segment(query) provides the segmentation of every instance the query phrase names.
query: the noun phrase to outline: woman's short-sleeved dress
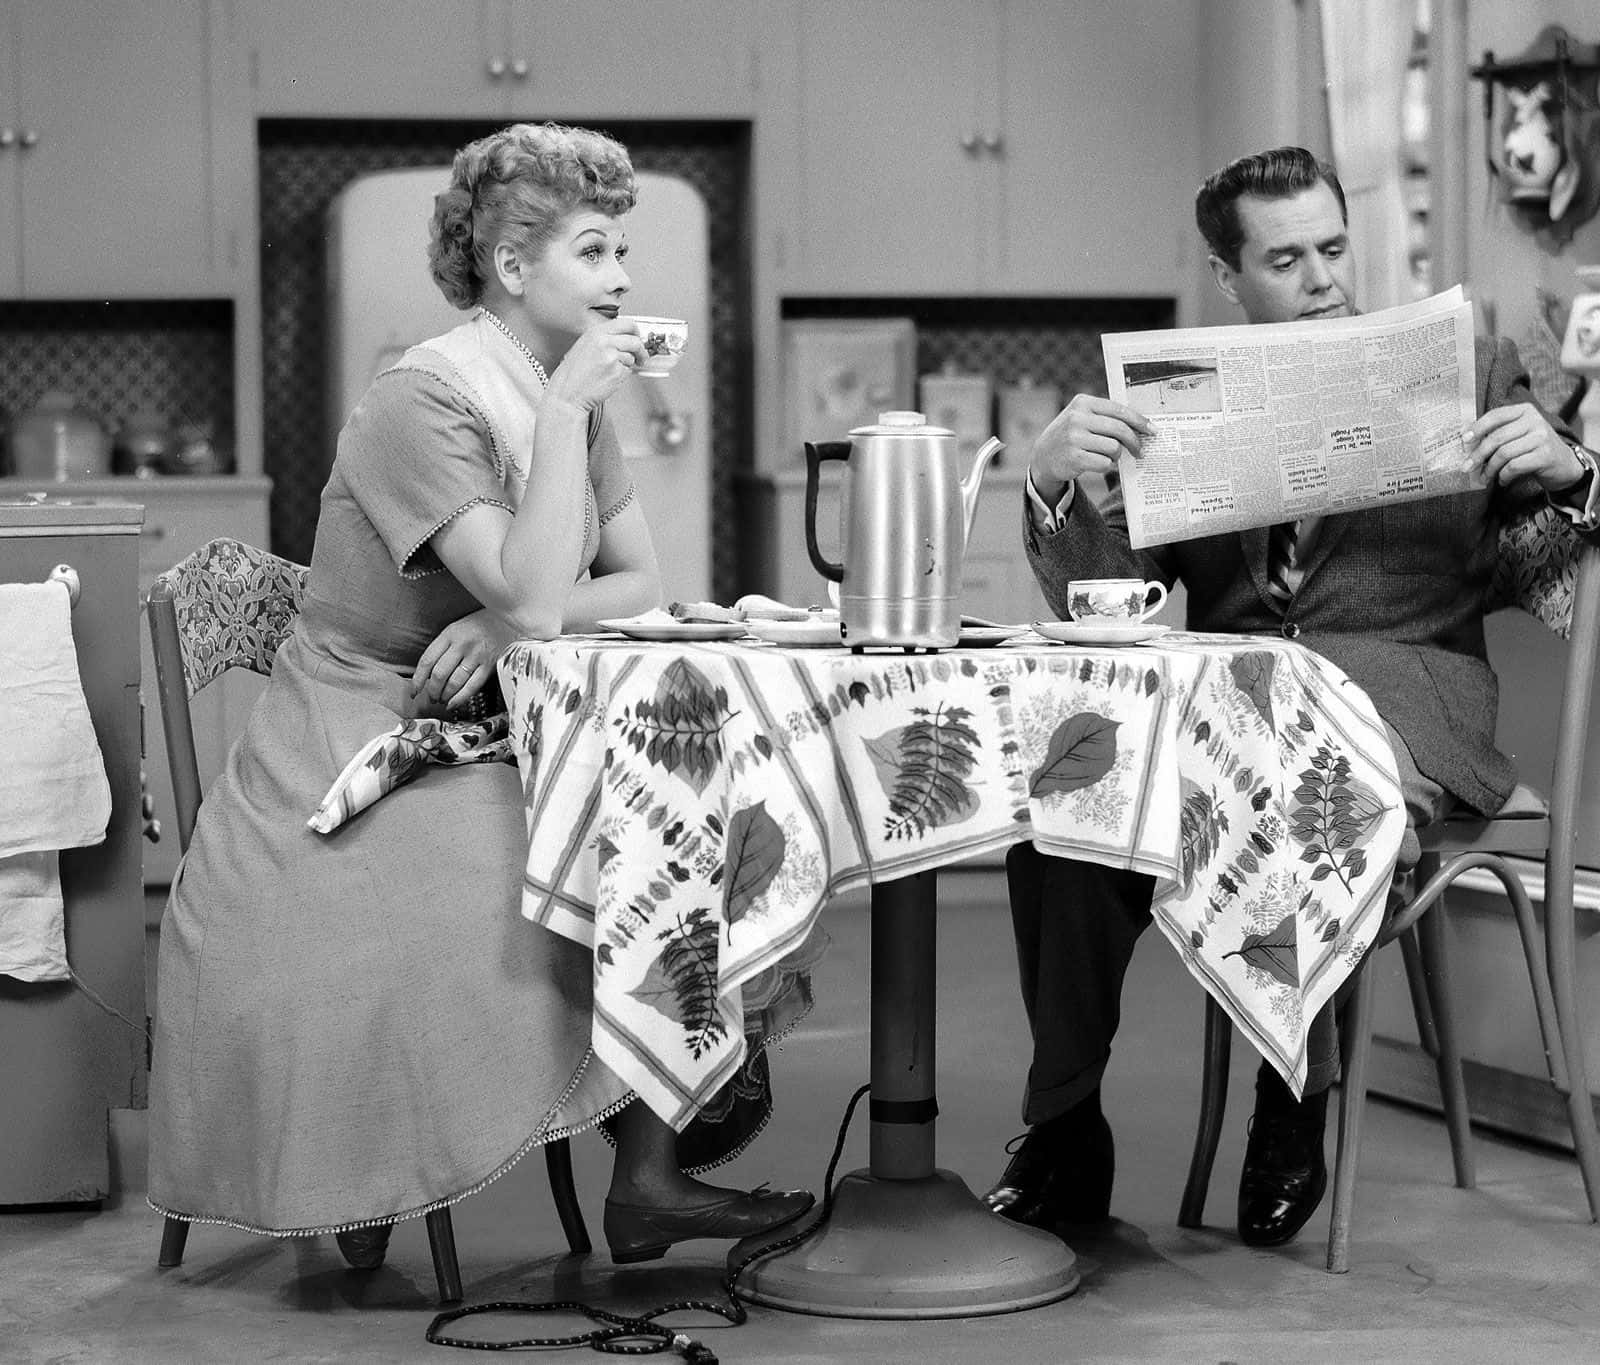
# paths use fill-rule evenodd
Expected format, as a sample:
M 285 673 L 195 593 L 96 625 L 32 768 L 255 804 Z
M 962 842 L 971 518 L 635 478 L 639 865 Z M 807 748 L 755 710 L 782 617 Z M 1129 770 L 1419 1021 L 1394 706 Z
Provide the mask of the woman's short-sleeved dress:
M 411 714 L 407 683 L 419 654 L 446 624 L 479 606 L 432 554 L 431 534 L 474 502 L 514 507 L 522 479 L 497 446 L 494 424 L 448 372 L 403 366 L 379 376 L 345 428 L 323 496 L 303 613 L 222 773 L 207 795 L 162 920 L 151 1097 L 150 1202 L 160 1211 L 279 1235 L 327 1231 L 425 1212 L 474 1192 L 535 1145 L 594 1124 L 628 1097 L 618 1080 L 589 1053 L 591 959 L 584 949 L 523 919 L 519 902 L 527 836 L 518 772 L 505 763 L 432 768 L 325 837 L 305 822 L 358 747 Z M 633 496 L 610 424 L 591 425 L 588 563 L 598 546 L 599 527 Z

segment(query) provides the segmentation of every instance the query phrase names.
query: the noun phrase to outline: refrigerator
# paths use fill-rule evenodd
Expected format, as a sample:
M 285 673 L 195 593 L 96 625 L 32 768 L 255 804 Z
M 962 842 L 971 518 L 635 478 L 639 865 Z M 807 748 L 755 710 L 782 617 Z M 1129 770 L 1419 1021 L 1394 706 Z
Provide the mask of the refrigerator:
M 649 523 L 661 569 L 665 600 L 705 600 L 711 597 L 710 514 L 710 305 L 707 207 L 697 188 L 673 174 L 638 173 L 638 202 L 627 219 L 629 292 L 622 306 L 629 313 L 686 318 L 691 341 L 678 365 L 665 378 L 630 377 L 607 403 Z M 428 225 L 435 196 L 449 183 L 448 165 L 370 173 L 349 182 L 329 207 L 327 240 L 329 368 L 328 450 L 373 376 L 417 342 L 450 329 L 468 316 L 446 302 L 427 271 Z

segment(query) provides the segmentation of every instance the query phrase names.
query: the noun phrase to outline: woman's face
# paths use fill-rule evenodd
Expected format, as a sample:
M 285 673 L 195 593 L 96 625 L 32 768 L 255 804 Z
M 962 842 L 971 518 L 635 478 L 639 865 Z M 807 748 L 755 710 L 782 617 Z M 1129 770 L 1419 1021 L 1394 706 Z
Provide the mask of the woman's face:
M 531 324 L 566 346 L 600 320 L 615 318 L 631 282 L 622 264 L 628 252 L 625 215 L 615 217 L 584 207 L 567 216 L 540 257 L 526 265 L 523 301 Z

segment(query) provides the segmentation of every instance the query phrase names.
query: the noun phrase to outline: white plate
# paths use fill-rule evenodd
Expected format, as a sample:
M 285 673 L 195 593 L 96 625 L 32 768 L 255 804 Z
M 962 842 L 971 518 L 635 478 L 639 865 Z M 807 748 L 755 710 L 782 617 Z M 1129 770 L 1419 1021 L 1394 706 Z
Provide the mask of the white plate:
M 603 629 L 618 632 L 630 638 L 653 642 L 730 640 L 744 637 L 747 633 L 745 624 L 738 622 L 675 622 L 641 621 L 626 619 L 609 619 L 596 622 Z
M 777 620 L 753 619 L 746 622 L 745 628 L 748 634 L 773 644 L 794 647 L 844 646 L 838 620 L 781 621 Z
M 1114 645 L 1135 644 L 1169 633 L 1171 626 L 1146 622 L 1138 623 L 1113 623 L 1062 621 L 1034 621 L 1033 628 L 1037 633 L 1054 642 L 1087 645 Z

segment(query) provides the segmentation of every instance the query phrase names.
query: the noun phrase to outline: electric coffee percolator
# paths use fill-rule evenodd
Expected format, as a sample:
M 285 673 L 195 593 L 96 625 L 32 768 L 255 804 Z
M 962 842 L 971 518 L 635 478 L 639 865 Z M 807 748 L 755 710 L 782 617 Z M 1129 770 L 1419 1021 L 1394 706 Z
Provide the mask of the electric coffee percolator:
M 877 424 L 851 430 L 848 441 L 807 443 L 806 538 L 810 559 L 820 574 L 841 584 L 839 601 L 842 641 L 856 650 L 869 646 L 935 649 L 956 646 L 960 632 L 963 559 L 984 471 L 1003 443 L 993 437 L 977 451 L 965 481 L 959 476 L 955 433 L 927 424 L 922 412 L 882 412 Z M 841 512 L 842 564 L 825 559 L 817 542 L 816 515 L 822 463 L 832 460 L 846 463 Z

